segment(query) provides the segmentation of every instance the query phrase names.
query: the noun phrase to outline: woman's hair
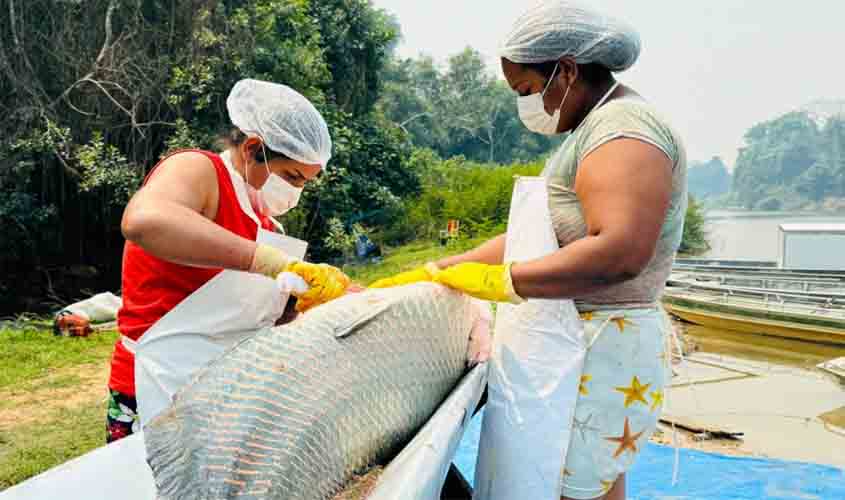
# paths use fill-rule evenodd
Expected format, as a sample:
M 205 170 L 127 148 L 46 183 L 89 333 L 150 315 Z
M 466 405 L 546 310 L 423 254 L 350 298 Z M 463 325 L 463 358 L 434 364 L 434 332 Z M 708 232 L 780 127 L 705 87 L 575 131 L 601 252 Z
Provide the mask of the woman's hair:
M 590 63 L 588 64 L 578 64 L 579 75 L 589 86 L 597 86 L 609 82 L 612 78 L 612 71 L 600 63 Z M 551 77 L 559 61 L 549 61 L 547 62 L 523 65 L 527 67 L 536 70 L 547 79 Z
M 218 138 L 219 145 L 223 148 L 237 148 L 249 137 L 237 128 L 231 128 L 228 132 L 221 134 Z M 259 162 L 269 161 L 277 159 L 281 159 L 290 160 L 290 157 L 272 150 L 265 144 L 263 148 L 259 148 L 255 155 L 255 160 Z M 265 150 L 267 157 L 265 158 L 264 154 Z

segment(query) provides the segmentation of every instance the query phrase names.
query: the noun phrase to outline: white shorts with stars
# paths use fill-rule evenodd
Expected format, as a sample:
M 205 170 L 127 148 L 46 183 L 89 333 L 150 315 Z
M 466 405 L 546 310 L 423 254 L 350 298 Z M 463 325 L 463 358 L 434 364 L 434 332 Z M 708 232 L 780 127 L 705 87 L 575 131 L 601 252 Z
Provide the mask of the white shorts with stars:
M 662 408 L 670 358 L 667 341 L 671 327 L 663 309 L 645 309 L 587 312 L 581 312 L 587 340 L 595 339 L 587 354 L 575 412 L 573 432 L 567 454 L 565 466 L 561 472 L 562 496 L 583 500 L 598 498 L 608 492 L 619 476 L 629 470 L 656 428 Z

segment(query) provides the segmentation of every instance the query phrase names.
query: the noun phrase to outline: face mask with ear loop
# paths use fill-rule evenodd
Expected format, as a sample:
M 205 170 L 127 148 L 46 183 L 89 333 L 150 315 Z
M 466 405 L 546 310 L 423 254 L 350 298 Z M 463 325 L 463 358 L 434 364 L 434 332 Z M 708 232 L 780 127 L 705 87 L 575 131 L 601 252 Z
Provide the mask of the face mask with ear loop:
M 553 81 L 559 67 L 559 62 L 555 67 L 551 76 L 546 86 L 542 92 L 529 95 L 517 97 L 517 102 L 520 119 L 529 130 L 540 134 L 549 136 L 556 135 L 559 122 L 560 122 L 561 112 L 568 96 L 572 84 L 568 85 L 560 106 L 551 117 L 545 110 L 544 98 L 545 94 Z
M 518 105 L 520 118 L 528 129 L 534 132 L 545 135 L 556 135 L 561 113 L 569 93 L 572 84 L 568 85 L 560 106 L 551 117 L 545 112 L 544 96 L 550 86 L 559 67 L 559 62 L 555 68 L 543 92 L 522 97 L 518 97 Z M 605 103 L 619 86 L 621 82 L 615 82 L 601 99 L 591 109 L 590 113 Z
M 266 215 L 271 218 L 282 215 L 296 207 L 299 201 L 302 192 L 302 188 L 297 188 L 270 170 L 265 147 L 262 140 L 261 146 L 264 157 L 264 163 L 268 173 L 268 177 L 264 184 L 258 191 L 267 209 Z

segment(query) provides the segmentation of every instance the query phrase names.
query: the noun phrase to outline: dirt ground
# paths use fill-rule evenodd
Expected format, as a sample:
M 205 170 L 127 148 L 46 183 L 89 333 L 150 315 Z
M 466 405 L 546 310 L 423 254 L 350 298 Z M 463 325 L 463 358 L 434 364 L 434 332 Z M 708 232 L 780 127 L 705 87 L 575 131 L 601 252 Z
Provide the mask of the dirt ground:
M 13 388 L 0 391 L 0 431 L 9 430 L 17 426 L 23 426 L 38 422 L 48 421 L 62 409 L 74 409 L 90 403 L 98 404 L 107 397 L 106 388 L 110 367 L 104 363 L 73 366 L 60 369 L 39 381 L 39 388 L 35 390 L 28 389 L 24 390 Z M 72 385 L 62 385 L 60 381 L 73 381 Z M 59 382 L 59 386 L 55 387 L 53 382 Z

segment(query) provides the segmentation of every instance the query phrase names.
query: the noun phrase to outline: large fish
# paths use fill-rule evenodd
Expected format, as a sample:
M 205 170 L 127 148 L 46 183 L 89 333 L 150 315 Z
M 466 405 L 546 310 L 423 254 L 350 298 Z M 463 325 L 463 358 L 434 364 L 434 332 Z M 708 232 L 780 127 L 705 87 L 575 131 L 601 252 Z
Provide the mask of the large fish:
M 323 306 L 288 325 L 265 330 L 244 341 L 204 369 L 187 388 L 178 393 L 173 406 L 153 420 L 144 431 L 148 457 L 161 498 L 169 500 L 239 498 L 326 500 L 338 493 L 356 473 L 387 460 L 401 448 L 436 410 L 465 372 L 468 339 L 478 311 L 466 297 L 429 283 L 353 294 Z

